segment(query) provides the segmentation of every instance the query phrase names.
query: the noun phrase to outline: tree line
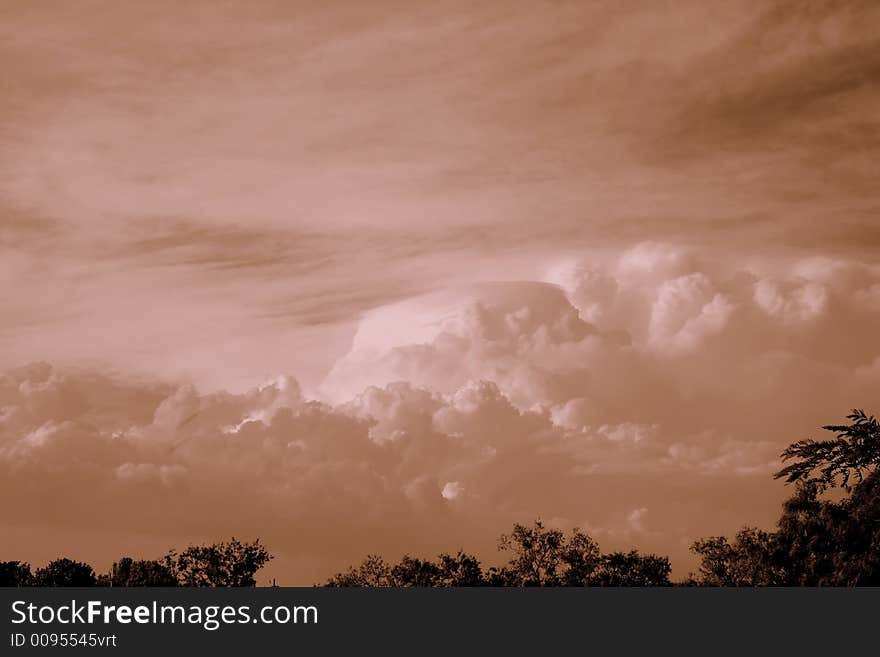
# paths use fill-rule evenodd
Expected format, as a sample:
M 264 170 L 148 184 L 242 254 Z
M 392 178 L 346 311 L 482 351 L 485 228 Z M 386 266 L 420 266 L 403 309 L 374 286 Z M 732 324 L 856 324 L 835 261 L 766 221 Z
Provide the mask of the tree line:
M 153 586 L 166 587 L 180 586 L 195 587 L 251 587 L 256 585 L 255 574 L 273 557 L 259 539 L 253 542 L 242 542 L 233 537 L 230 541 L 206 545 L 191 545 L 179 553 L 173 549 L 160 560 L 147 560 L 124 557 L 115 562 L 107 573 L 97 574 L 89 564 L 66 558 L 56 559 L 33 572 L 28 563 L 19 561 L 0 561 L 0 586 L 77 587 L 108 586 L 135 587 Z
M 477 557 L 460 551 L 456 555 L 442 554 L 435 560 L 425 560 L 406 555 L 397 564 L 390 564 L 379 555 L 370 555 L 360 564 L 330 578 L 324 585 L 331 587 L 412 587 L 496 586 L 509 587 L 544 586 L 666 586 L 670 584 L 669 577 L 671 566 L 668 558 L 651 554 L 643 556 L 636 551 L 602 554 L 597 543 L 588 535 L 577 529 L 566 535 L 560 530 L 546 527 L 539 519 L 531 526 L 515 524 L 511 532 L 500 537 L 499 548 L 512 554 L 507 565 L 483 570 Z
M 880 586 L 880 425 L 875 417 L 854 409 L 847 424 L 822 427 L 836 435 L 827 441 L 802 440 L 792 444 L 781 454 L 787 465 L 774 475 L 795 487 L 792 496 L 785 502 L 776 528 L 772 532 L 744 526 L 733 538 L 717 536 L 696 540 L 690 548 L 699 558 L 699 569 L 675 585 L 695 586 Z M 322 585 L 332 587 L 585 586 L 671 586 L 669 558 L 634 550 L 603 553 L 595 540 L 577 528 L 567 534 L 538 520 L 529 526 L 518 524 L 500 538 L 498 548 L 509 556 L 505 566 L 484 568 L 475 556 L 462 551 L 428 560 L 407 555 L 394 564 L 377 555 L 369 555 L 360 563 L 332 576 Z M 160 560 L 119 559 L 106 574 L 97 575 L 90 565 L 63 557 L 33 572 L 27 562 L 0 561 L 0 586 L 192 586 L 225 587 L 256 586 L 255 574 L 273 557 L 258 540 L 251 543 L 234 540 L 187 548 L 181 552 L 172 551 Z M 833 489 L 838 500 L 824 494 Z

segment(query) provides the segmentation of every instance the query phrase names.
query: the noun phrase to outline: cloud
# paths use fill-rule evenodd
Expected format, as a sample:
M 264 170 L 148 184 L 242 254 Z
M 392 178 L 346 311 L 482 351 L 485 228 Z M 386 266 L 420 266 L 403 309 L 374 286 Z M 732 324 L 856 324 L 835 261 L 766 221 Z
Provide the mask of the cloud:
M 453 481 L 444 484 L 441 494 L 444 499 L 450 500 L 454 500 L 460 497 L 464 492 L 464 488 L 459 481 Z
M 629 526 L 634 532 L 643 533 L 646 531 L 644 525 L 644 519 L 648 512 L 647 507 L 640 507 L 640 508 L 633 510 L 630 514 L 627 521 Z
M 554 425 L 545 413 L 517 410 L 492 382 L 472 382 L 448 396 L 397 384 L 367 392 L 356 401 L 336 408 L 290 395 L 277 383 L 236 395 L 225 393 L 202 394 L 185 385 L 156 400 L 148 386 L 142 392 L 156 407 L 151 418 L 105 406 L 102 399 L 76 406 L 35 404 L 50 391 L 25 378 L 3 408 L 0 453 L 4 500 L 20 500 L 4 508 L 4 523 L 11 526 L 49 525 L 62 532 L 71 525 L 120 536 L 143 532 L 171 537 L 196 536 L 208 539 L 234 532 L 262 536 L 284 555 L 317 563 L 307 574 L 285 571 L 288 577 L 317 578 L 367 549 L 387 551 L 473 547 L 490 556 L 495 535 L 512 522 L 555 509 L 576 523 L 578 490 L 590 482 L 575 467 L 585 458 L 608 464 L 612 451 L 645 440 L 642 427 L 599 427 L 600 444 L 577 448 L 566 431 Z M 81 383 L 75 374 L 53 371 L 51 378 L 75 389 Z M 645 472 L 646 462 L 639 456 L 621 471 L 625 477 Z M 109 378 L 103 381 L 109 399 L 123 382 Z M 43 410 L 40 417 L 24 410 L 28 405 Z M 574 496 L 560 508 L 561 495 Z
M 471 380 L 487 379 L 498 382 L 517 403 L 526 405 L 557 397 L 556 389 L 565 379 L 581 377 L 581 368 L 566 366 L 572 352 L 589 350 L 594 343 L 619 340 L 619 336 L 603 336 L 589 323 L 583 320 L 558 287 L 537 282 L 513 282 L 474 285 L 463 289 L 429 295 L 378 309 L 368 314 L 360 324 L 349 353 L 338 361 L 321 387 L 322 392 L 337 400 L 343 400 L 369 385 L 384 385 L 399 379 L 449 394 Z
M 538 516 L 597 529 L 603 540 L 622 547 L 638 539 L 639 546 L 671 553 L 678 564 L 690 563 L 682 546 L 691 537 L 772 519 L 784 490 L 771 480 L 781 448 L 857 405 L 871 406 L 880 359 L 875 340 L 880 311 L 868 302 L 880 280 L 876 267 L 842 260 L 796 260 L 780 266 L 705 264 L 693 253 L 674 246 L 655 244 L 565 267 L 558 283 L 513 282 L 456 288 L 376 309 L 364 317 L 350 348 L 323 383 L 324 402 L 309 397 L 292 376 L 280 376 L 238 393 L 37 363 L 0 375 L 0 464 L 3 498 L 24 500 L 3 509 L 9 526 L 87 527 L 120 535 L 147 530 L 157 535 L 215 538 L 232 532 L 263 536 L 288 558 L 285 574 L 300 582 L 313 581 L 367 551 L 387 552 L 472 548 L 492 559 L 495 536 L 512 523 Z M 649 532 L 644 521 L 648 502 L 653 516 Z
M 660 287 L 652 307 L 648 330 L 649 340 L 653 345 L 686 350 L 699 347 L 704 336 L 722 332 L 734 308 L 733 304 L 723 295 L 715 292 L 710 280 L 705 274 L 697 273 L 665 281 Z
M 609 307 L 614 303 L 619 287 L 617 282 L 613 276 L 607 274 L 598 267 L 574 261 L 552 267 L 546 276 L 546 280 L 559 286 L 565 290 L 572 304 L 577 307 L 580 315 L 587 322 L 594 323 L 602 320 Z
M 273 372 L 281 348 L 297 353 L 295 371 L 306 389 L 323 380 L 362 312 L 430 290 L 496 278 L 532 280 L 539 264 L 572 260 L 573 270 L 548 279 L 568 289 L 568 277 L 580 281 L 570 296 L 585 322 L 598 324 L 646 306 L 630 296 L 638 280 L 685 277 L 698 271 L 688 250 L 663 244 L 676 240 L 737 254 L 838 250 L 870 255 L 879 242 L 875 219 L 877 120 L 863 109 L 875 105 L 877 56 L 872 30 L 878 7 L 865 0 L 828 3 L 807 12 L 785 0 L 712 6 L 691 0 L 672 13 L 655 6 L 541 2 L 535 7 L 439 2 L 404 13 L 388 2 L 284 8 L 258 1 L 216 12 L 211 4 L 155 2 L 145 9 L 101 0 L 89 15 L 33 4 L 10 7 L 0 28 L 2 112 L 0 279 L 8 292 L 0 325 L 0 367 L 39 357 L 69 364 L 76 359 L 100 359 L 113 367 L 241 390 Z M 808 307 L 775 282 L 765 300 L 796 318 Z M 696 349 L 722 314 L 720 304 L 674 347 Z M 579 253 L 618 250 L 644 240 L 612 272 Z
M 804 322 L 822 315 L 826 308 L 828 297 L 827 289 L 818 283 L 808 282 L 790 282 L 782 284 L 772 280 L 762 280 L 756 285 L 754 299 L 758 306 L 770 315 L 788 323 Z

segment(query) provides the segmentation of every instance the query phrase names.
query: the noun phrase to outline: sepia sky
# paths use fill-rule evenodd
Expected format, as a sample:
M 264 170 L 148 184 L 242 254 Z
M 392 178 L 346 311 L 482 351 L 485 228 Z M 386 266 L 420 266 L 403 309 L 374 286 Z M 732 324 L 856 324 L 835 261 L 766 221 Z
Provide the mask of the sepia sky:
M 672 556 L 677 576 L 693 566 L 686 547 L 698 536 L 732 532 L 745 523 L 771 527 L 786 489 L 772 478 L 780 449 L 858 406 L 880 411 L 880 184 L 880 6 L 870 0 L 685 2 L 446 1 L 436 2 L 61 2 L 0 0 L 0 371 L 0 499 L 4 557 L 40 561 L 66 551 L 101 565 L 125 551 L 147 557 L 185 541 L 262 535 L 278 556 L 271 568 L 287 583 L 309 583 L 365 554 L 473 549 L 492 562 L 497 532 L 539 516 L 562 528 L 585 526 L 603 545 L 656 550 Z

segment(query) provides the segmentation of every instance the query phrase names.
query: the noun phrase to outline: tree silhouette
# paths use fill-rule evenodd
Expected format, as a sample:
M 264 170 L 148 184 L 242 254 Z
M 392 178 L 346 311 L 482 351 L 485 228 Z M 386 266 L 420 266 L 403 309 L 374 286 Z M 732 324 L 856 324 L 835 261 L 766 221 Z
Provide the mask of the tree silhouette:
M 539 518 L 532 527 L 515 524 L 510 534 L 503 534 L 499 540 L 499 549 L 513 553 L 507 568 L 510 584 L 516 586 L 558 586 L 560 579 L 559 571 L 562 566 L 562 557 L 566 547 L 564 533 L 557 529 L 547 529 Z
M 785 583 L 786 576 L 780 560 L 779 543 L 775 534 L 752 528 L 745 527 L 738 532 L 733 543 L 723 536 L 697 540 L 690 549 L 701 557 L 701 564 L 696 579 L 700 584 L 712 586 L 758 586 L 779 585 Z
M 568 586 L 582 586 L 589 585 L 602 561 L 602 558 L 598 544 L 589 536 L 578 530 L 573 530 L 563 550 L 561 560 L 564 565 L 564 569 L 561 575 L 561 584 Z
M 746 528 L 740 531 L 732 543 L 722 536 L 696 541 L 691 549 L 701 557 L 700 569 L 693 581 L 698 584 L 728 586 L 795 585 L 804 586 L 837 586 L 880 585 L 880 428 L 876 419 L 861 410 L 854 410 L 848 417 L 849 425 L 830 425 L 822 428 L 837 433 L 836 439 L 824 441 L 802 440 L 794 443 L 783 452 L 784 459 L 794 461 L 774 475 L 796 485 L 794 493 L 785 503 L 775 533 Z M 838 501 L 821 498 L 823 492 L 839 486 L 847 495 Z
M 434 587 L 440 585 L 440 568 L 432 561 L 415 558 L 405 555 L 398 564 L 391 567 L 388 582 L 388 586 L 405 587 Z
M 795 494 L 785 503 L 776 534 L 776 539 L 787 575 L 786 584 L 813 586 L 851 586 L 880 584 L 880 474 L 874 471 L 853 488 L 850 496 L 836 502 L 819 498 L 820 487 L 809 483 L 799 486 Z
M 181 586 L 198 587 L 251 587 L 257 585 L 253 575 L 273 557 L 258 539 L 252 543 L 245 543 L 233 538 L 228 542 L 221 542 L 210 545 L 190 546 L 180 553 L 172 551 L 165 557 L 164 565 Z
M 460 551 L 454 556 L 444 553 L 439 556 L 438 561 L 439 575 L 437 585 L 445 587 L 466 587 L 481 586 L 485 583 L 479 559 Z
M 827 425 L 822 429 L 837 433 L 836 439 L 820 441 L 809 439 L 798 441 L 789 446 L 782 454 L 783 460 L 795 460 L 775 474 L 775 478 L 785 478 L 787 483 L 807 483 L 816 485 L 820 491 L 839 485 L 846 490 L 850 490 L 850 481 L 854 478 L 861 483 L 866 472 L 874 471 L 880 463 L 880 425 L 874 416 L 868 416 L 862 409 L 855 409 L 846 417 L 852 422 L 847 425 Z
M 386 587 L 393 586 L 392 573 L 392 568 L 380 555 L 368 555 L 358 567 L 351 567 L 344 573 L 339 573 L 331 577 L 325 585 L 331 587 Z
M 856 586 L 880 586 L 880 473 L 874 472 L 855 488 L 850 498 L 838 505 L 843 511 L 844 521 L 837 534 L 839 546 L 843 548 L 835 552 L 835 583 L 839 585 Z
M 501 567 L 492 567 L 484 572 L 477 558 L 460 551 L 455 555 L 441 554 L 435 562 L 405 555 L 397 564 L 391 565 L 378 555 L 369 555 L 358 565 L 331 577 L 324 585 L 332 587 L 415 587 L 489 586 L 496 587 L 570 586 L 669 586 L 670 563 L 667 558 L 654 555 L 641 555 L 636 551 L 601 554 L 598 544 L 589 536 L 575 528 L 567 537 L 561 530 L 546 527 L 539 518 L 530 526 L 515 524 L 511 532 L 500 537 L 498 548 L 511 554 L 509 562 Z
M 669 575 L 671 571 L 671 565 L 668 558 L 651 554 L 647 555 L 640 555 L 635 549 L 628 552 L 614 552 L 603 555 L 599 566 L 590 577 L 587 584 L 593 586 L 642 587 L 670 586 Z
M 567 539 L 561 530 L 546 528 L 539 518 L 531 527 L 515 524 L 511 533 L 502 535 L 499 541 L 499 549 L 513 553 L 506 567 L 494 571 L 491 575 L 494 585 L 511 586 L 582 586 L 587 584 L 601 562 L 599 547 L 593 539 L 579 530 L 574 530 Z
M 177 586 L 178 582 L 176 576 L 166 564 L 156 560 L 135 560 L 130 557 L 124 557 L 112 565 L 110 572 L 106 578 L 107 584 L 116 587 L 162 587 Z
M 43 568 L 38 569 L 34 575 L 34 585 L 44 587 L 88 587 L 96 585 L 96 577 L 91 565 L 66 558 L 62 558 L 52 561 Z
M 29 586 L 33 585 L 33 577 L 29 563 L 18 561 L 0 561 L 0 586 L 5 587 L 16 587 Z
M 324 585 L 331 587 L 448 587 L 481 586 L 485 584 L 480 562 L 474 557 L 460 551 L 456 555 L 440 554 L 436 561 L 426 560 L 405 555 L 397 564 L 389 564 L 379 555 L 368 555 L 357 567 L 351 567 L 345 572 L 332 576 Z
M 190 546 L 180 553 L 171 550 L 163 560 L 137 560 L 124 556 L 114 563 L 108 573 L 97 576 L 90 565 L 65 558 L 54 560 L 32 575 L 29 564 L 18 561 L 0 561 L 0 586 L 29 586 L 52 587 L 89 586 L 156 587 L 190 586 L 211 587 L 250 587 L 256 584 L 254 576 L 272 557 L 258 539 L 250 544 L 233 538 L 228 542 L 222 542 L 211 545 Z

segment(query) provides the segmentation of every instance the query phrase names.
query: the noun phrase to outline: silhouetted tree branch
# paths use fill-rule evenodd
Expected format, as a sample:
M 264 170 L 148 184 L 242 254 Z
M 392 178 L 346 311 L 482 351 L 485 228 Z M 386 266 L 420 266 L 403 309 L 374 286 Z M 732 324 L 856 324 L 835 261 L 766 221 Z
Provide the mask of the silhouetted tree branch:
M 868 416 L 862 409 L 855 409 L 846 417 L 852 422 L 847 425 L 827 425 L 822 429 L 837 433 L 836 439 L 821 441 L 809 439 L 795 442 L 782 452 L 783 460 L 795 460 L 775 474 L 775 478 L 784 478 L 787 483 L 813 483 L 821 490 L 839 485 L 846 490 L 850 490 L 850 480 L 855 477 L 859 483 L 863 480 L 865 472 L 873 471 L 880 463 L 880 426 L 875 416 Z

